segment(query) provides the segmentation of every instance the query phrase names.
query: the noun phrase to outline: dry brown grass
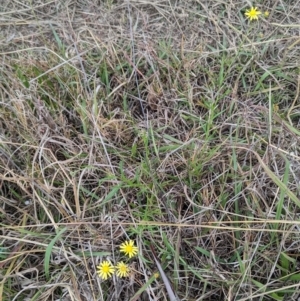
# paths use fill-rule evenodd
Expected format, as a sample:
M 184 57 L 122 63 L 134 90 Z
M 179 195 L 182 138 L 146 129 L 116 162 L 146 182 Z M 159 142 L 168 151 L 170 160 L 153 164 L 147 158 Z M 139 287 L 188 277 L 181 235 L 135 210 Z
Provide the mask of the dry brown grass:
M 244 18 L 244 11 L 252 4 L 245 1 L 112 1 L 4 1 L 0 5 L 0 51 L 2 62 L 0 73 L 0 235 L 0 301 L 41 300 L 89 301 L 94 300 L 169 300 L 161 278 L 153 278 L 157 268 L 150 250 L 153 246 L 180 300 L 297 300 L 300 275 L 299 246 L 299 184 L 300 180 L 299 143 L 299 99 L 300 1 L 261 1 L 255 4 L 262 12 L 269 11 L 271 15 L 250 23 Z M 128 238 L 133 239 L 139 248 L 139 256 L 130 262 L 132 272 L 129 278 L 103 281 L 96 275 L 96 266 L 103 260 L 120 261 L 119 244 Z

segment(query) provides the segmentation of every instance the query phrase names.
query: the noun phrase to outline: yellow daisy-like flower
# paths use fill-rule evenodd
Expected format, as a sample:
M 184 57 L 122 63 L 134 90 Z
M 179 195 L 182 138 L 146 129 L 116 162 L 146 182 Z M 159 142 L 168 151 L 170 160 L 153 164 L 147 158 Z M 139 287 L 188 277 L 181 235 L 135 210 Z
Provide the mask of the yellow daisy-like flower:
M 132 257 L 138 253 L 138 249 L 135 245 L 134 247 L 134 242 L 131 240 L 124 242 L 120 247 L 120 251 L 123 252 L 131 258 Z
M 113 274 L 115 270 L 112 264 L 108 261 L 103 261 L 102 263 L 97 266 L 97 273 L 99 276 L 101 278 L 105 280 L 109 278 Z
M 251 7 L 251 9 L 250 10 L 246 10 L 245 15 L 249 20 L 250 18 L 250 21 L 255 20 L 259 19 L 258 18 L 258 15 L 262 14 L 261 13 L 258 9 L 257 7 Z
M 127 277 L 129 273 L 130 269 L 129 269 L 128 265 L 123 262 L 119 262 L 116 267 L 116 273 L 118 277 Z

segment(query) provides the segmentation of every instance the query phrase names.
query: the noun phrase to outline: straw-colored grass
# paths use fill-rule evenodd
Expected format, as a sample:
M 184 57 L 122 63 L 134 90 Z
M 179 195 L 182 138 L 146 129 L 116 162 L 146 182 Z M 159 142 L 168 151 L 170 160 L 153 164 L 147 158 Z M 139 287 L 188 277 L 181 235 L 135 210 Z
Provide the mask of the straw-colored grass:
M 168 300 L 171 293 L 165 278 L 169 279 L 172 291 L 179 300 L 197 301 L 298 300 L 300 269 L 300 200 L 299 196 L 300 170 L 299 152 L 300 78 L 299 56 L 300 52 L 300 1 L 258 1 L 254 4 L 262 13 L 257 20 L 250 22 L 243 13 L 253 4 L 246 1 L 146 1 L 142 0 L 26 1 L 7 1 L 0 3 L 0 52 L 1 56 L 0 81 L 0 301 L 37 300 L 89 301 L 134 300 Z M 138 248 L 138 255 L 126 261 L 131 269 L 129 277 L 109 277 L 105 281 L 97 275 L 97 266 L 106 259 L 114 264 L 125 260 L 119 248 L 122 243 L 132 239 Z

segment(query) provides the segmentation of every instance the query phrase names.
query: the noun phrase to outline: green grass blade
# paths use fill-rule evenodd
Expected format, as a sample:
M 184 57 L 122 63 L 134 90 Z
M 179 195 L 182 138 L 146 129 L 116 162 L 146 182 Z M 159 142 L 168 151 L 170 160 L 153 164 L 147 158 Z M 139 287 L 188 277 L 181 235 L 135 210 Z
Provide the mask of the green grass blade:
M 53 247 L 56 242 L 67 229 L 68 228 L 62 228 L 51 241 L 46 249 L 44 263 L 44 268 L 47 281 L 48 279 L 49 281 L 49 275 L 50 259 Z

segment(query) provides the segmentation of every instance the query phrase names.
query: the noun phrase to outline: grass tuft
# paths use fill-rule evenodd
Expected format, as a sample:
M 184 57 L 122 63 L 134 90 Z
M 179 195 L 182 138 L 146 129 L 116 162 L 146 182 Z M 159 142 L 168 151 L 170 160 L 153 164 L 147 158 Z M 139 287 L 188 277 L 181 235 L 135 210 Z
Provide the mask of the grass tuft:
M 2 1 L 1 10 L 0 52 L 2 63 L 0 70 L 0 301 L 25 300 L 168 300 L 173 293 L 181 300 L 299 300 L 299 185 L 300 181 L 299 136 L 299 94 L 300 88 L 299 65 L 299 1 L 256 2 L 255 7 L 262 12 L 257 20 L 249 21 L 244 14 L 250 7 L 239 2 L 201 1 L 154 2 L 146 1 L 87 1 L 79 2 L 30 2 L 25 5 L 14 1 Z M 97 276 L 97 265 L 106 260 L 115 264 L 122 261 L 130 267 L 129 277 L 118 278 L 117 274 L 105 281 Z M 120 244 L 131 239 L 138 248 L 138 255 L 125 261 L 119 251 Z

